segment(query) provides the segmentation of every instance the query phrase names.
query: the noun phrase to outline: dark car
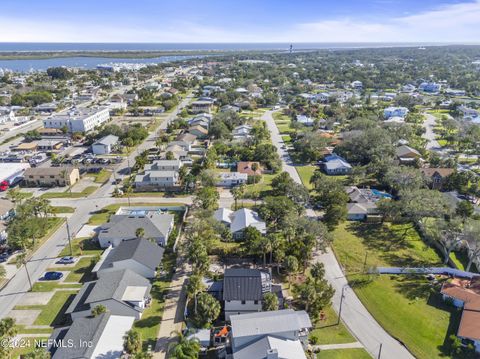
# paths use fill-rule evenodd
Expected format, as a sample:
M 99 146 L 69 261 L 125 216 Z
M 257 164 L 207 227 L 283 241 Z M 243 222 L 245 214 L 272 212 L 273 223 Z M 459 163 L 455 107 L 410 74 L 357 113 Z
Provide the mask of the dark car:
M 58 280 L 62 278 L 63 277 L 63 273 L 59 272 L 46 272 L 43 278 L 45 280 Z
M 6 252 L 1 254 L 0 255 L 0 263 L 6 262 L 8 259 L 10 255 L 8 255 L 10 254 Z

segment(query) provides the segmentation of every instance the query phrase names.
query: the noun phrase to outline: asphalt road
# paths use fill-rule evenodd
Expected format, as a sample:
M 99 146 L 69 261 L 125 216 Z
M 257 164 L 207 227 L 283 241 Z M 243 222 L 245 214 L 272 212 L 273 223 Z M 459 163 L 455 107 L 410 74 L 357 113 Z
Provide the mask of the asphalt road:
M 37 250 L 27 264 L 28 270 L 33 282 L 41 278 L 46 269 L 54 264 L 56 258 L 61 251 L 68 243 L 66 231 L 66 226 L 62 225 L 57 232 Z M 87 222 L 92 212 L 109 204 L 107 200 L 110 196 L 114 189 L 113 180 L 113 174 L 111 178 L 106 184 L 102 186 L 95 192 L 85 199 L 75 201 L 75 212 L 69 219 L 70 230 L 73 236 L 80 230 L 83 224 Z M 20 299 L 29 289 L 29 284 L 25 270 L 21 268 L 5 287 L 0 292 L 0 318 L 6 317 L 10 311 Z M 121 163 L 117 167 L 116 171 L 121 173 L 128 172 L 128 163 L 133 166 L 135 156 L 144 150 L 154 146 L 154 141 L 158 133 L 156 132 L 149 135 L 145 141 Z M 177 109 L 168 115 L 159 127 L 157 131 L 166 128 L 169 122 L 173 120 L 179 111 L 191 101 L 192 96 L 188 96 L 180 104 Z M 68 199 L 63 203 L 69 203 Z M 122 202 L 126 202 L 125 198 Z
M 325 277 L 334 288 L 335 293 L 332 304 L 337 313 L 339 312 L 341 299 L 343 293 L 343 299 L 341 317 L 345 324 L 356 338 L 362 343 L 366 350 L 376 358 L 379 358 L 380 346 L 382 346 L 381 351 L 381 358 L 410 359 L 414 358 L 406 348 L 391 336 L 380 326 L 363 305 L 349 285 L 333 252 L 329 249 L 324 253 L 315 253 L 314 260 L 323 262 L 325 266 Z M 302 184 L 301 180 L 294 166 L 286 149 L 282 148 L 284 144 L 277 127 L 272 116 L 273 111 L 268 111 L 261 117 L 266 122 L 271 135 L 272 142 L 277 148 L 277 150 L 282 160 L 282 169 L 290 174 L 290 175 L 295 182 Z M 316 217 L 315 211 L 307 208 L 307 215 L 310 217 Z
M 424 114 L 426 118 L 422 125 L 425 129 L 426 131 L 422 138 L 424 138 L 428 141 L 426 147 L 427 150 L 435 151 L 439 152 L 441 151 L 441 147 L 436 138 L 435 134 L 433 130 L 436 125 L 436 117 L 430 114 L 426 113 Z

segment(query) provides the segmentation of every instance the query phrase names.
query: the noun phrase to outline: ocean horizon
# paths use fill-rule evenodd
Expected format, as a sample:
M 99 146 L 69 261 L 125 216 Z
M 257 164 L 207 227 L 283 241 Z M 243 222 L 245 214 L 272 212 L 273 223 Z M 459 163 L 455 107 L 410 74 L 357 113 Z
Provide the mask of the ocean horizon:
M 119 52 L 124 51 L 230 51 L 267 50 L 288 50 L 291 44 L 297 50 L 335 49 L 364 48 L 397 47 L 420 46 L 431 46 L 462 45 L 461 43 L 443 43 L 437 42 L 433 43 L 417 42 L 334 42 L 304 43 L 287 42 L 271 43 L 152 43 L 148 42 L 144 43 L 69 43 L 57 42 L 59 43 L 45 42 L 0 42 L 0 52 L 50 52 L 54 51 L 58 52 L 79 51 L 115 51 Z M 465 43 L 464 45 L 475 45 L 473 44 Z

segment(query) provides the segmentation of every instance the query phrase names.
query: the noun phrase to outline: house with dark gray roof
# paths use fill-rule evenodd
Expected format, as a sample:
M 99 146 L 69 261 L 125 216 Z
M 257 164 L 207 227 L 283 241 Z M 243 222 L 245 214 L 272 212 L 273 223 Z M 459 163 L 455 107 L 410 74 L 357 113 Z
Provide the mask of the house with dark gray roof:
M 144 230 L 143 238 L 152 239 L 161 246 L 165 246 L 168 240 L 169 234 L 173 230 L 174 222 L 174 215 L 162 212 L 149 212 L 148 214 L 140 213 L 142 214 L 112 215 L 109 221 L 98 228 L 98 240 L 101 247 L 106 248 L 110 246 L 116 247 L 123 241 L 137 238 L 137 231 L 140 227 Z
M 258 312 L 262 310 L 263 296 L 267 293 L 273 292 L 279 294 L 279 302 L 283 305 L 283 298 L 281 294 L 281 285 L 272 285 L 271 274 L 257 269 L 231 268 L 225 270 L 223 282 L 223 298 L 225 310 L 225 319 L 229 320 L 231 315 L 245 313 Z
M 102 255 L 100 260 L 93 269 L 92 271 L 97 273 L 97 276 L 101 276 L 100 272 L 111 271 L 115 271 L 121 269 L 129 269 L 146 278 L 153 278 L 156 274 L 156 270 L 162 261 L 164 250 L 163 248 L 145 239 L 134 239 L 132 240 L 123 241 L 116 247 L 110 247 L 106 249 Z
M 119 359 L 123 352 L 124 336 L 131 328 L 135 319 L 134 317 L 126 316 L 117 316 L 108 312 L 95 317 L 88 317 L 75 319 L 69 328 L 61 328 L 54 331 L 51 337 L 57 343 L 61 343 L 61 345 L 53 345 L 49 348 L 52 354 L 52 359 L 95 359 L 99 358 L 106 359 Z
M 231 344 L 234 359 L 263 359 L 267 358 L 286 359 L 306 359 L 305 351 L 309 331 L 312 326 L 309 316 L 305 311 L 295 311 L 291 309 L 282 310 L 236 315 L 231 315 Z
M 106 307 L 108 311 L 114 315 L 127 316 L 132 316 L 136 319 L 140 319 L 143 311 L 149 303 L 151 286 L 149 280 L 129 269 L 123 269 L 112 271 L 100 271 L 98 274 L 98 280 L 85 283 L 68 308 L 65 314 L 69 314 L 74 321 L 77 318 L 90 316 L 92 309 L 98 305 L 102 305 Z

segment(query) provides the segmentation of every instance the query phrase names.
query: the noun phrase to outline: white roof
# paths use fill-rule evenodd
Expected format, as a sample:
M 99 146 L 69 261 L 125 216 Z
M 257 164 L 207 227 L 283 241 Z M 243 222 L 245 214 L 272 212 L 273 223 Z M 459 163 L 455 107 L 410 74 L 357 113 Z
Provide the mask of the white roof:
M 236 351 L 233 355 L 234 359 L 262 359 L 266 358 L 269 351 L 276 350 L 279 359 L 307 359 L 301 343 L 299 340 L 292 340 L 279 338 L 271 336 L 266 336 L 240 350 Z
M 352 167 L 350 164 L 341 159 L 337 158 L 329 161 L 325 163 L 325 168 L 329 170 L 332 170 L 342 168 L 346 168 L 351 169 Z
M 242 230 L 250 226 L 254 227 L 262 233 L 266 233 L 266 224 L 259 217 L 258 213 L 246 208 L 243 208 L 238 210 L 233 213 L 233 220 L 231 224 L 231 229 L 230 227 L 232 233 Z
M 233 215 L 234 212 L 231 210 L 227 208 L 218 208 L 214 213 L 214 218 L 219 221 L 221 222 L 225 222 L 231 224 L 232 220 L 231 219 Z
M 143 301 L 145 298 L 146 293 L 148 289 L 148 287 L 142 286 L 127 286 L 124 293 L 122 297 L 122 300 L 127 301 Z
M 92 358 L 117 358 L 123 351 L 124 336 L 131 328 L 135 319 L 134 317 L 124 316 L 115 316 L 111 315 L 98 341 L 92 356 Z
M 248 174 L 244 173 L 236 172 L 221 172 L 219 176 L 222 180 L 226 180 L 231 179 L 231 180 L 242 179 L 247 180 L 248 178 Z

